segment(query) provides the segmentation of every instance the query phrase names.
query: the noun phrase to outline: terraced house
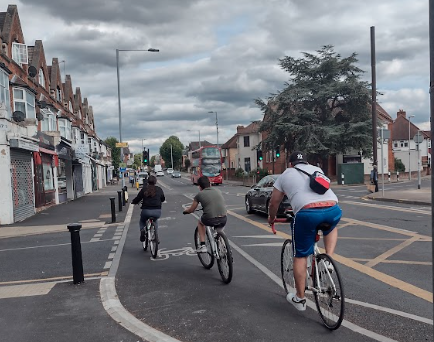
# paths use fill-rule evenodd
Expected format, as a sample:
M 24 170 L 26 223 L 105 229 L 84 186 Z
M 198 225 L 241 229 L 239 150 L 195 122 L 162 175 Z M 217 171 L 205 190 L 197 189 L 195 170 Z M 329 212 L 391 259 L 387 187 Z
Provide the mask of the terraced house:
M 70 74 L 62 81 L 58 58 L 52 58 L 48 65 L 42 41 L 37 39 L 31 46 L 25 43 L 17 7 L 9 4 L 6 12 L 0 12 L 0 185 L 2 196 L 0 196 L 0 225 L 8 224 L 22 220 L 49 206 L 75 199 L 105 186 L 112 176 L 111 151 L 96 134 L 93 110 L 87 99 L 82 97 L 80 88 L 76 87 L 74 92 Z

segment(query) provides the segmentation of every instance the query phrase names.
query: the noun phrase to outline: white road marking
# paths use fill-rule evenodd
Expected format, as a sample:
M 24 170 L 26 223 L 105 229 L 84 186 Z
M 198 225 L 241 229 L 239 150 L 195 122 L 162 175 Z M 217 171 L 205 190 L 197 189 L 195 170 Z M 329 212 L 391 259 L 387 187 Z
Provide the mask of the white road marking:
M 275 243 L 270 243 L 256 244 L 242 245 L 247 247 L 254 246 L 259 246 L 276 247 L 280 247 L 282 246 L 282 242 L 279 242 Z
M 398 207 L 383 205 L 364 202 L 344 201 L 340 201 L 340 203 L 344 203 L 349 204 L 362 206 L 371 207 L 378 209 L 386 209 L 390 210 L 404 212 L 402 211 L 409 212 L 418 213 L 426 215 L 431 215 L 431 213 L 432 212 L 423 210 L 410 208 L 406 207 Z
M 283 288 L 282 280 L 271 271 L 236 245 L 229 239 L 230 246 L 237 251 L 245 258 L 260 270 L 278 285 Z M 343 320 L 342 325 L 353 331 L 354 331 L 380 342 L 397 342 L 397 341 L 376 333 L 356 325 L 346 320 Z M 316 311 L 316 304 L 312 301 L 306 298 L 306 304 L 312 309 Z
M 247 236 L 233 236 L 231 237 L 244 238 L 250 238 L 267 239 L 284 239 L 283 237 L 276 235 L 249 235 Z
M 108 257 L 108 259 L 113 259 L 115 255 L 115 253 L 110 253 Z
M 103 269 L 110 269 L 111 265 L 112 265 L 112 261 L 107 261 L 104 266 Z

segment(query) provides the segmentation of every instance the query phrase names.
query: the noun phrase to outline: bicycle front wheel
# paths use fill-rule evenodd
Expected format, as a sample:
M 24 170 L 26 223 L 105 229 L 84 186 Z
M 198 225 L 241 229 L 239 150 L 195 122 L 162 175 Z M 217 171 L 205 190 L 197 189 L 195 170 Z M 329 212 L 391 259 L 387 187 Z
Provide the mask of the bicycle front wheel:
M 149 241 L 151 254 L 154 259 L 157 257 L 158 251 L 158 235 L 157 231 L 155 227 L 155 223 L 152 223 L 150 227 L 149 234 L 150 232 L 150 237 Z
M 331 330 L 335 330 L 339 328 L 342 322 L 344 316 L 345 302 L 343 284 L 338 270 L 335 263 L 331 257 L 325 254 L 320 254 L 316 256 L 316 262 L 315 266 L 318 272 L 314 272 L 314 286 L 318 291 L 314 291 L 314 296 L 319 315 L 325 326 Z M 316 274 L 318 274 L 318 280 Z
M 293 274 L 293 249 L 292 242 L 290 239 L 286 239 L 282 247 L 281 254 L 281 275 L 284 288 L 286 293 L 293 292 L 295 289 L 295 282 Z
M 232 254 L 228 239 L 224 233 L 217 233 L 216 242 L 217 246 L 217 250 L 219 257 L 217 261 L 219 272 L 224 283 L 227 284 L 231 282 L 233 273 L 233 261 Z
M 212 250 L 209 234 L 208 236 L 208 230 L 206 230 L 205 244 L 207 249 L 207 253 L 197 253 L 199 259 L 204 268 L 209 269 L 211 269 L 214 263 L 214 256 Z M 194 238 L 196 250 L 200 247 L 200 239 L 198 229 L 198 227 L 196 227 L 194 235 Z

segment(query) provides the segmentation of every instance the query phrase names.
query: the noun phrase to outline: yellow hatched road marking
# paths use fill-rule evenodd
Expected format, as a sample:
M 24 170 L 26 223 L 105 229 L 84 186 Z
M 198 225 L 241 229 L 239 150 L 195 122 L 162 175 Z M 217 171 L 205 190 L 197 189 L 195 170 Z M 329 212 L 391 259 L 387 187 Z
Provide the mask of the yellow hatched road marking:
M 336 261 L 346 266 L 354 269 L 384 283 L 399 289 L 429 302 L 433 303 L 433 294 L 430 292 L 422 289 L 398 279 L 378 271 L 335 253 L 333 257 Z M 371 227 L 413 237 L 419 237 L 429 238 L 429 237 L 420 235 L 416 233 L 401 230 L 391 227 L 383 226 L 376 224 L 350 219 L 342 219 L 342 221 L 350 222 L 354 224 L 362 225 Z M 228 214 L 229 214 L 239 219 L 249 223 L 259 228 L 268 232 L 271 232 L 271 228 L 267 225 L 254 221 L 228 210 Z M 277 235 L 287 238 L 291 238 L 290 235 L 278 231 Z
M 19 297 L 24 297 L 41 295 L 45 295 L 49 293 L 56 283 L 53 282 L 49 283 L 27 284 L 15 285 L 0 287 L 0 299 Z

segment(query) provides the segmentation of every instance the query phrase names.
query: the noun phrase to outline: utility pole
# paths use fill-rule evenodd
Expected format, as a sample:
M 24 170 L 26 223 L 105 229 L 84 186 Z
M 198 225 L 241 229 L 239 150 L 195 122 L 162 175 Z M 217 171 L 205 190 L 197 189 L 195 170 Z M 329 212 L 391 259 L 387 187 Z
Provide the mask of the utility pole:
M 373 164 L 378 166 L 377 163 L 377 124 L 376 101 L 376 69 L 375 46 L 375 27 L 371 26 L 371 63 L 372 85 L 372 106 L 371 104 L 372 110 L 372 131 L 373 153 Z

